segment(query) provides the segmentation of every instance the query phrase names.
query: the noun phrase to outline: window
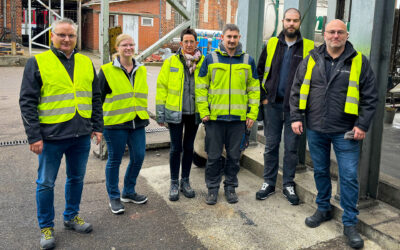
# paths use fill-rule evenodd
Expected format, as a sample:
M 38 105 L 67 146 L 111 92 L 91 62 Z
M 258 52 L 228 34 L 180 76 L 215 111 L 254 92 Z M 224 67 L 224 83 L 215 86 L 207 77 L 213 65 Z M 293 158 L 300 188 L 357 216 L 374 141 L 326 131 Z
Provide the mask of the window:
M 141 17 L 141 26 L 153 26 L 153 18 L 143 17 Z

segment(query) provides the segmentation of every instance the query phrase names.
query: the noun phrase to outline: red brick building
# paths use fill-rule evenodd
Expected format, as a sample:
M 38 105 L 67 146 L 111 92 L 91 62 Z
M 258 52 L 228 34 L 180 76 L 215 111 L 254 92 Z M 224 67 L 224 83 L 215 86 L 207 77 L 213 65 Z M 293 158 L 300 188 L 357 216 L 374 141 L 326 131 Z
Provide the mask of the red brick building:
M 140 52 L 144 50 L 182 22 L 185 20 L 164 0 L 115 0 L 109 2 L 110 18 L 110 27 L 117 26 L 121 26 L 124 33 L 128 33 L 133 36 L 137 45 L 136 50 Z M 220 30 L 227 22 L 231 23 L 235 23 L 238 0 L 196 0 L 196 9 L 197 17 L 196 21 L 198 29 Z M 99 50 L 99 30 L 100 0 L 92 0 L 84 2 L 82 30 L 82 40 L 83 48 L 93 50 Z M 184 6 L 186 5 L 186 0 L 179 0 Z
M 13 21 L 15 17 L 16 32 L 17 40 L 21 41 L 21 35 L 22 13 L 22 0 L 6 0 L 6 6 L 4 6 L 4 0 L 2 0 L 0 6 L 1 10 L 0 21 L 1 27 L 0 32 L 0 38 L 6 30 L 6 34 L 4 38 L 3 36 L 3 40 L 8 41 L 10 41 L 11 37 L 11 34 L 10 34 L 12 26 L 11 25 L 12 19 Z M 15 6 L 15 11 L 12 11 L 11 6 L 11 2 L 13 2 Z M 6 25 L 4 25 L 4 21 L 6 21 Z

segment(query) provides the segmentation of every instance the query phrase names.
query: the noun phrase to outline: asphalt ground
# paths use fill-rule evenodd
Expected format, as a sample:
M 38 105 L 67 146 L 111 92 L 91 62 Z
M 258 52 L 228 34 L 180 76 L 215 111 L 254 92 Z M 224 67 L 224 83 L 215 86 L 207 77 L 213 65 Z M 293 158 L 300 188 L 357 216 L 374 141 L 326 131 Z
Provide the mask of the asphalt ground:
M 236 249 L 348 249 L 341 231 L 341 225 L 334 221 L 326 223 L 317 230 L 307 228 L 304 224 L 305 217 L 313 213 L 313 208 L 304 203 L 298 206 L 289 205 L 279 189 L 276 194 L 261 202 L 255 200 L 254 195 L 263 181 L 243 168 L 239 175 L 240 186 L 238 189 L 239 203 L 233 205 L 226 203 L 221 190 L 219 202 L 216 206 L 207 206 L 204 202 L 206 191 L 204 183 L 204 169 L 192 167 L 192 184 L 197 193 L 197 197 L 191 200 L 184 198 L 175 203 L 168 201 L 169 176 L 168 163 L 168 149 L 148 152 L 136 188 L 138 192 L 148 195 L 149 201 L 144 205 L 127 204 L 125 214 L 118 216 L 112 214 L 109 209 L 104 176 L 105 162 L 90 154 L 81 206 L 81 214 L 84 219 L 93 224 L 94 230 L 91 234 L 83 235 L 63 229 L 62 214 L 64 206 L 65 162 L 61 165 L 55 189 L 55 229 L 58 249 Z M 37 171 L 37 156 L 29 151 L 28 145 L 0 147 L 0 210 L 0 249 L 37 249 L 40 237 L 36 216 L 35 192 Z M 18 101 L 19 91 L 23 68 L 0 68 L 0 141 L 26 139 L 19 112 Z M 155 80 L 160 67 L 148 67 L 150 92 L 148 100 L 154 100 L 155 90 Z M 129 159 L 125 156 L 121 165 L 120 178 L 121 189 L 123 176 Z M 381 249 L 375 243 L 366 239 L 366 249 Z

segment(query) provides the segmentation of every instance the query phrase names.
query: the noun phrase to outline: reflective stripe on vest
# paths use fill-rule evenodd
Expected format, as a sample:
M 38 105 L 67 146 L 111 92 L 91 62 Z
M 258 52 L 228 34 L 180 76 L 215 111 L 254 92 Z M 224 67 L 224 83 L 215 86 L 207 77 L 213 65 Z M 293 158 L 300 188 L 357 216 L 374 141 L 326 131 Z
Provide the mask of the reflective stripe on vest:
M 358 51 L 357 54 L 352 60 L 351 68 L 350 72 L 348 89 L 347 92 L 345 105 L 344 112 L 349 114 L 358 115 L 359 91 L 359 81 L 361 72 L 362 64 L 362 54 Z M 310 89 L 310 83 L 311 83 L 313 67 L 315 66 L 315 61 L 310 55 L 307 67 L 306 74 L 300 89 L 299 108 L 301 110 L 305 110 L 307 105 L 307 101 Z
M 142 119 L 150 119 L 147 110 L 148 87 L 146 77 L 147 74 L 144 66 L 139 66 L 135 73 L 134 83 L 133 87 L 123 70 L 112 65 L 112 61 L 111 63 L 106 64 L 101 67 L 112 92 L 107 94 L 103 106 L 103 113 L 104 125 L 111 125 L 120 124 L 129 121 L 134 120 L 137 114 Z
M 217 67 L 211 67 L 211 82 L 214 83 L 217 74 L 235 74 L 235 72 L 241 72 L 238 74 L 244 74 L 244 79 L 240 80 L 232 77 L 230 85 L 228 82 L 214 84 L 214 86 L 218 85 L 219 87 L 215 89 L 211 88 L 208 89 L 208 97 L 197 96 L 197 101 L 214 100 L 208 104 L 211 112 L 211 116 L 225 114 L 242 116 L 245 118 L 249 104 L 255 103 L 252 99 L 248 100 L 247 93 L 256 89 L 258 90 L 258 87 L 250 87 L 247 89 L 240 89 L 237 87 L 241 84 L 236 83 L 234 86 L 234 81 L 245 81 L 246 86 L 251 71 L 251 67 L 249 64 L 249 54 L 243 54 L 243 63 L 239 64 L 233 64 L 230 68 L 228 64 L 220 63 L 217 52 L 210 52 L 213 59 L 213 65 Z M 257 104 L 260 100 L 256 100 Z M 231 85 L 236 87 L 231 87 Z
M 49 124 L 61 123 L 72 119 L 75 115 L 76 111 L 84 118 L 91 118 L 92 110 L 92 84 L 94 77 L 93 66 L 91 60 L 87 57 L 78 53 L 74 54 L 74 71 L 73 82 L 64 66 L 52 51 L 50 50 L 35 56 L 43 83 L 41 91 L 41 95 L 38 108 L 39 119 L 40 123 Z
M 266 60 L 264 73 L 263 77 L 262 86 L 265 91 L 265 83 L 269 74 L 272 63 L 272 62 L 276 49 L 279 39 L 278 37 L 273 37 L 268 40 L 267 45 L 267 58 Z M 303 59 L 307 56 L 312 49 L 314 49 L 314 42 L 311 40 L 303 38 Z

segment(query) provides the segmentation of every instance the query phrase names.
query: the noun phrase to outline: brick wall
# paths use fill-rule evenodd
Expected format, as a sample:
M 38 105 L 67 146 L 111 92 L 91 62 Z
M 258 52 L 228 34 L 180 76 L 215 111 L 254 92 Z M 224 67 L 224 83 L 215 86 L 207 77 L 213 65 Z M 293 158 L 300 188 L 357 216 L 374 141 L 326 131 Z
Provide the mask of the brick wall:
M 11 1 L 14 1 L 16 5 L 16 24 L 17 38 L 18 36 L 20 40 L 21 38 L 21 33 L 22 13 L 22 0 L 7 0 L 6 9 L 6 19 L 7 23 L 6 27 L 10 32 L 11 30 Z M 1 14 L 0 21 L 1 28 L 0 30 L 2 34 L 3 32 L 3 25 L 4 21 L 3 14 L 4 16 L 3 9 L 3 1 L 1 1 L 1 8 L 0 12 Z M 11 35 L 7 35 L 7 39 L 11 39 Z
M 110 12 L 117 12 L 136 13 L 151 14 L 153 19 L 153 26 L 141 26 L 141 17 L 138 18 L 138 39 L 139 51 L 143 51 L 152 44 L 159 39 L 159 0 L 134 0 L 129 2 L 114 3 L 110 4 Z M 90 7 L 92 7 L 93 11 L 86 13 L 85 24 L 85 28 L 83 34 L 83 42 L 84 48 L 94 50 L 98 50 L 99 48 L 98 34 L 99 30 L 99 17 L 100 5 L 95 5 Z M 123 29 L 123 15 L 118 15 L 118 23 Z M 86 29 L 89 32 L 85 32 Z
M 136 13 L 149 14 L 153 15 L 153 26 L 151 27 L 141 25 L 141 17 L 139 17 L 139 26 L 138 37 L 139 51 L 143 51 L 179 24 L 175 22 L 176 11 L 172 10 L 170 19 L 166 20 L 166 0 L 161 0 L 161 29 L 159 20 L 160 10 L 160 0 L 132 0 L 127 2 L 114 3 L 110 4 L 110 12 L 119 12 Z M 230 16 L 230 22 L 234 24 L 238 4 L 238 0 L 230 0 L 231 4 L 231 12 L 227 13 L 227 4 L 228 0 L 209 0 L 208 7 L 208 22 L 204 22 L 204 0 L 200 0 L 199 11 L 199 29 L 221 30 L 226 23 L 227 18 L 227 14 Z M 93 5 L 89 7 L 93 10 L 86 13 L 84 18 L 85 22 L 83 25 L 83 47 L 88 49 L 95 50 L 99 50 L 98 39 L 99 25 L 98 21 L 99 17 L 100 5 Z M 118 19 L 119 26 L 123 27 L 123 16 L 119 14 Z

